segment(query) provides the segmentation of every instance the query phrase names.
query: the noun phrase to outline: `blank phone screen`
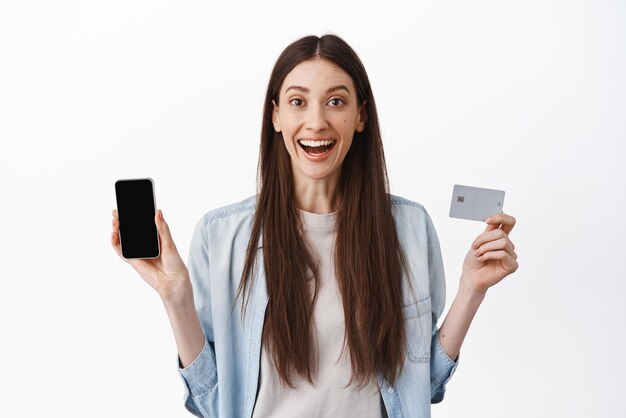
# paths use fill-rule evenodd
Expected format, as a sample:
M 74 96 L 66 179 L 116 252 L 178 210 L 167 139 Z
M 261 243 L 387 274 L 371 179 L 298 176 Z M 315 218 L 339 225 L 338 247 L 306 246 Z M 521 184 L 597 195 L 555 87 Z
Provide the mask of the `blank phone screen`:
M 158 233 L 154 218 L 156 213 L 153 180 L 148 179 L 140 179 L 118 180 L 115 185 L 120 232 L 120 240 L 123 258 L 155 258 L 159 256 L 159 244 Z

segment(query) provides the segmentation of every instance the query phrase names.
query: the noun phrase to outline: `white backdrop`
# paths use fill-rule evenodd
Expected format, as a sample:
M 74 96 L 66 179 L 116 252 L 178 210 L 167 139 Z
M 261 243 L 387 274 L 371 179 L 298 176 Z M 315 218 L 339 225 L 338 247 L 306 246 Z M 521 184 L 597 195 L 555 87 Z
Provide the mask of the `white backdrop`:
M 356 50 L 368 71 L 378 108 L 393 193 L 421 202 L 431 214 L 441 241 L 448 284 L 447 308 L 455 295 L 463 258 L 473 239 L 485 229 L 482 223 L 448 218 L 453 183 L 506 190 L 504 210 L 518 219 L 512 235 L 521 268 L 487 293 L 462 349 L 461 362 L 442 403 L 433 406 L 433 417 L 625 417 L 623 376 L 626 371 L 624 240 L 626 129 L 626 4 L 618 1 L 431 1 L 414 4 L 315 1 L 304 7 L 297 2 L 249 2 L 168 1 L 8 0 L 0 3 L 0 179 L 1 183 L 0 416 L 185 417 L 173 335 L 159 296 L 110 247 L 111 211 L 115 206 L 114 181 L 119 178 L 151 177 L 155 180 L 157 205 L 162 208 L 184 260 L 195 223 L 207 210 L 240 200 L 254 193 L 262 104 L 271 69 L 281 50 L 305 34 L 337 33 Z

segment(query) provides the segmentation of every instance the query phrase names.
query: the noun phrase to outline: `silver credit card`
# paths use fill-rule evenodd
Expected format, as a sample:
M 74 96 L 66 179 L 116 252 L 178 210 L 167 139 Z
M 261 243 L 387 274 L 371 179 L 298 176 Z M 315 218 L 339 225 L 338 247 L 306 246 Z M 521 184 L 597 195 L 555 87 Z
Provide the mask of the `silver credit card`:
M 505 192 L 500 190 L 474 187 L 455 184 L 453 191 L 449 216 L 451 217 L 472 220 L 482 221 L 494 214 L 503 212 L 503 205 Z

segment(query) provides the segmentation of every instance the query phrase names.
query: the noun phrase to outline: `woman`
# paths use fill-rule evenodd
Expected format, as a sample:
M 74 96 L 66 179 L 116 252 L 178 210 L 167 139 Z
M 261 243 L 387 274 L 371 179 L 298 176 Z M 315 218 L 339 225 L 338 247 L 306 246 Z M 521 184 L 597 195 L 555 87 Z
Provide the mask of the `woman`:
M 445 304 L 444 272 L 438 238 L 428 212 L 419 204 L 390 194 L 374 98 L 365 69 L 354 51 L 336 35 L 307 36 L 289 45 L 277 60 L 270 79 L 265 102 L 259 161 L 259 194 L 235 204 L 207 212 L 195 226 L 187 267 L 178 253 L 160 209 L 155 217 L 162 245 L 161 257 L 154 260 L 126 259 L 160 295 L 171 323 L 178 348 L 179 372 L 184 383 L 186 408 L 199 417 L 345 417 L 430 417 L 430 404 L 443 400 L 445 386 L 457 367 L 461 344 L 487 289 L 518 268 L 517 255 L 508 236 L 516 220 L 503 212 L 493 215 L 466 255 L 458 293 L 440 329 L 436 326 Z M 119 221 L 114 210 L 112 244 L 119 256 Z

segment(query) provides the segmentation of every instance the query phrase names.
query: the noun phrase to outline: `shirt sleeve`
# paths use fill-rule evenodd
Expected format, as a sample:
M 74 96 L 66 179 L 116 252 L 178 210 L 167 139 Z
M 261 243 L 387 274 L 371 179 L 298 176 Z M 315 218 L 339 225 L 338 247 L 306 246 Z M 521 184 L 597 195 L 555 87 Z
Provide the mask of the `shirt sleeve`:
M 440 345 L 438 336 L 439 330 L 437 323 L 443 312 L 445 306 L 446 290 L 445 275 L 440 244 L 433 222 L 428 213 L 426 211 L 426 225 L 428 249 L 428 263 L 430 286 L 430 292 L 432 303 L 432 329 L 431 352 L 430 366 L 431 376 L 431 403 L 438 403 L 442 401 L 444 397 L 446 385 L 456 370 L 458 365 L 460 356 L 454 362 L 448 355 Z
M 205 338 L 203 349 L 192 363 L 183 368 L 179 356 L 177 356 L 178 371 L 184 385 L 184 394 L 183 399 L 185 408 L 194 415 L 198 417 L 209 417 L 211 406 L 211 393 L 217 391 L 217 372 L 213 338 L 213 330 L 210 306 L 211 302 L 209 280 L 209 260 L 207 232 L 205 228 L 205 221 L 203 217 L 196 224 L 191 241 L 187 266 L 194 293 L 194 302 Z

